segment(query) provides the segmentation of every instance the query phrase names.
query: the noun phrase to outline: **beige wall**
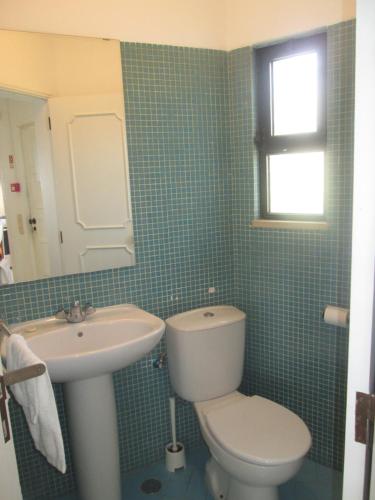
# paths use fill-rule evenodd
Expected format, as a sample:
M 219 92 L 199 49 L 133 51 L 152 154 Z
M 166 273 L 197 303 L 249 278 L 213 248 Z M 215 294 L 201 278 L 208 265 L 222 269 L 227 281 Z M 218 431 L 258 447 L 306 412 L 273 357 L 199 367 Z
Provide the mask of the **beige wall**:
M 0 15 L 0 28 L 110 38 L 129 41 L 221 49 L 229 49 L 273 39 L 335 23 L 354 17 L 355 13 L 355 0 L 66 0 L 62 1 L 40 0 L 1 0 Z
M 114 38 L 129 41 L 212 48 L 224 48 L 225 39 L 223 35 L 224 15 L 224 0 L 35 0 L 0 0 L 0 27 L 10 29 Z
M 355 17 L 355 0 L 234 0 L 226 0 L 226 26 L 225 30 L 226 38 L 225 47 L 229 50 L 240 47 L 270 40 L 281 38 L 289 35 L 312 30 L 318 27 L 329 25 Z
M 19 32 L 0 30 L 0 88 L 11 89 L 38 95 L 58 96 L 117 93 L 122 91 L 122 81 L 119 42 L 114 40 L 106 41 L 101 39 Z
M 51 70 L 52 60 L 50 48 L 46 42 L 45 37 L 35 34 L 0 31 L 0 58 L 1 62 L 0 71 L 0 88 L 10 88 L 14 90 L 28 91 L 38 94 L 51 94 L 54 87 L 54 81 L 53 74 Z
M 105 40 L 92 38 L 43 35 L 54 39 L 53 50 L 55 61 L 55 96 L 102 94 L 123 93 L 120 45 L 117 40 Z

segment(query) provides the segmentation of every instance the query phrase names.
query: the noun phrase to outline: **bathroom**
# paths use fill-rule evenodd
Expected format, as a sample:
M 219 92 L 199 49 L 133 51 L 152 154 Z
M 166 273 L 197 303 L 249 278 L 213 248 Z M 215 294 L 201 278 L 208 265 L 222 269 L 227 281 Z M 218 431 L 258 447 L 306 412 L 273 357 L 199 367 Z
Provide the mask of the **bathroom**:
M 322 474 L 293 484 L 290 488 L 298 488 L 299 499 L 340 499 L 344 454 L 349 330 L 324 323 L 320 314 L 328 303 L 351 308 L 351 330 L 358 326 L 350 295 L 353 196 L 355 39 L 356 6 L 350 1 L 291 2 L 290 7 L 275 0 L 263 2 L 223 1 L 144 2 L 137 7 L 128 2 L 66 2 L 58 8 L 42 1 L 32 6 L 21 0 L 4 3 L 0 17 L 1 29 L 106 38 L 120 40 L 135 256 L 135 265 L 82 274 L 74 274 L 4 286 L 0 290 L 0 318 L 11 324 L 49 316 L 77 299 L 98 308 L 119 304 L 134 304 L 164 320 L 177 313 L 204 306 L 230 304 L 247 313 L 247 327 L 244 371 L 240 389 L 245 395 L 259 394 L 289 408 L 303 419 L 312 434 L 313 445 L 308 456 L 312 470 Z M 256 115 L 254 91 L 253 47 L 294 36 L 327 31 L 327 228 L 253 227 L 252 221 L 260 219 L 259 180 L 255 143 Z M 166 368 L 156 369 L 153 364 L 166 349 L 165 338 L 144 359 L 114 374 L 121 470 L 130 481 L 140 470 L 152 474 L 164 465 L 164 445 L 170 441 L 169 398 L 172 393 Z M 68 467 L 64 476 L 53 469 L 34 448 L 20 408 L 11 400 L 10 409 L 22 495 L 26 500 L 76 498 L 76 479 L 72 467 L 62 385 L 54 385 Z M 176 398 L 177 436 L 186 447 L 187 457 L 195 456 L 198 463 L 206 452 L 192 404 Z M 162 492 L 156 498 L 200 498 L 196 492 Z M 343 498 L 354 499 L 349 469 Z M 146 469 L 150 464 L 160 464 L 158 469 Z M 355 469 L 351 459 L 344 466 Z M 366 0 L 356 3 L 365 10 Z M 357 283 L 357 296 L 364 289 Z M 323 484 L 325 498 L 318 488 Z

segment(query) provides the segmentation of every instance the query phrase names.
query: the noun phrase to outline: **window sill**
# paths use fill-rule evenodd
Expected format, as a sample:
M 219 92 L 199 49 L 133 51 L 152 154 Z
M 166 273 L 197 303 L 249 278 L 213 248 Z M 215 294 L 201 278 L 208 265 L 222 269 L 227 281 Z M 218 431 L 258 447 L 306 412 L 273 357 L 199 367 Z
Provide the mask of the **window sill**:
M 283 229 L 292 230 L 321 231 L 325 231 L 329 229 L 329 225 L 327 222 L 307 221 L 281 220 L 261 219 L 255 219 L 251 221 L 250 227 L 255 228 L 264 228 Z

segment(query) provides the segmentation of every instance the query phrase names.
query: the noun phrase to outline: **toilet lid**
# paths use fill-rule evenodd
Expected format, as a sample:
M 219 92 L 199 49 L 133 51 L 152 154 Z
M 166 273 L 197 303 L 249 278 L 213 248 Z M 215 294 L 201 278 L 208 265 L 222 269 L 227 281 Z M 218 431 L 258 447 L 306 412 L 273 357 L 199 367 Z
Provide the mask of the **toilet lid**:
M 206 420 L 208 428 L 214 438 L 226 451 L 239 458 L 246 461 L 266 465 L 277 465 L 299 459 L 306 454 L 311 445 L 311 435 L 306 425 L 297 415 L 280 405 L 260 396 L 243 397 L 225 406 L 210 410 L 206 414 Z

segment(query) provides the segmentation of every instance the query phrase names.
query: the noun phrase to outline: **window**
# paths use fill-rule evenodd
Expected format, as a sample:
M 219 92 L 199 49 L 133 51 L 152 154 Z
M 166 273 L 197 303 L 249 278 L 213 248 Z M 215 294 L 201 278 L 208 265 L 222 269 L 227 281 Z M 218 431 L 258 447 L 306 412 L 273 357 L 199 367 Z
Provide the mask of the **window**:
M 256 50 L 257 90 L 257 131 L 256 142 L 258 146 L 260 169 L 261 218 L 292 220 L 323 220 L 325 211 L 325 176 L 326 114 L 326 34 L 321 34 L 293 40 Z

